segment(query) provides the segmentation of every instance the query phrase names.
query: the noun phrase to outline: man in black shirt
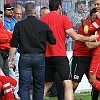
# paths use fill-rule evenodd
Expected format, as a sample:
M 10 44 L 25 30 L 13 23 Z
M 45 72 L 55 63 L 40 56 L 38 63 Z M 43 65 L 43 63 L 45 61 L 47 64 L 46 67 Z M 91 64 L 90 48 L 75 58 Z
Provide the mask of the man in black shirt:
M 28 18 L 24 20 L 17 23 L 15 26 L 12 39 L 10 46 L 11 46 L 10 51 L 9 64 L 8 62 L 9 67 L 14 67 L 13 58 L 15 52 L 17 47 L 18 47 L 18 52 L 20 53 L 19 66 L 19 95 L 21 99 L 22 100 L 30 100 L 30 91 L 31 77 L 33 74 L 33 86 L 34 84 L 33 91 L 33 100 L 43 100 L 44 86 L 44 82 L 45 64 L 45 60 L 44 55 L 46 47 L 46 41 L 47 41 L 52 45 L 56 44 L 56 41 L 51 30 L 50 29 L 46 24 L 41 21 L 37 20 L 35 16 L 36 16 L 36 8 L 35 4 L 31 3 L 27 3 L 25 7 L 25 12 L 27 17 Z M 19 48 L 18 46 L 19 43 Z

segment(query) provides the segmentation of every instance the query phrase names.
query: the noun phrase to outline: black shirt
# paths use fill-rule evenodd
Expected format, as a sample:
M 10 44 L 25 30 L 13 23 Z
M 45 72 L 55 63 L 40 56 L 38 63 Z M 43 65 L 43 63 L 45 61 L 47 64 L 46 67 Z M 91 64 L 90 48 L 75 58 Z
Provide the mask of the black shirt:
M 37 19 L 33 16 L 29 16 L 28 18 L 27 16 L 27 19 L 21 21 L 15 24 L 15 26 L 12 39 L 10 46 L 12 47 L 16 47 L 17 48 L 18 46 L 18 52 L 22 54 L 28 54 L 41 53 L 45 53 L 46 47 L 46 42 L 47 40 L 50 44 L 54 45 L 52 44 L 56 44 L 56 41 L 51 30 L 47 24 Z M 19 43 L 19 47 L 18 45 Z

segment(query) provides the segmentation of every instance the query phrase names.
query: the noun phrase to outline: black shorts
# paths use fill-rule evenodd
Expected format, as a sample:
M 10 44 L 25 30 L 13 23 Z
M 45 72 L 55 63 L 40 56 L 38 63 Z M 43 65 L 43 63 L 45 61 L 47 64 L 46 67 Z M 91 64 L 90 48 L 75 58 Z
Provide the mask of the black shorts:
M 72 80 L 77 82 L 81 82 L 81 80 L 84 74 L 87 76 L 88 79 L 89 68 L 90 68 L 91 57 L 79 56 L 73 56 L 72 65 Z
M 59 75 L 62 81 L 65 80 L 71 79 L 70 76 L 69 60 L 68 59 L 66 56 L 55 56 L 57 57 L 53 56 L 55 57 L 46 57 L 45 60 L 46 64 L 45 77 L 45 82 L 53 82 L 54 80 L 54 75 L 56 71 Z

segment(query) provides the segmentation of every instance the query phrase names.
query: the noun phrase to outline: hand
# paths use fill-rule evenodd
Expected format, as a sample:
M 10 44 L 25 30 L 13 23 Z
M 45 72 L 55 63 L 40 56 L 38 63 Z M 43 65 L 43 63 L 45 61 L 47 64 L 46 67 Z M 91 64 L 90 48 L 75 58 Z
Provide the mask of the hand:
M 81 22 L 85 22 L 90 19 L 90 16 L 89 15 L 81 19 Z
M 10 68 L 14 68 L 15 66 L 14 62 L 10 61 L 9 60 L 8 65 Z
M 89 76 L 89 81 L 92 85 L 95 81 L 96 79 L 96 74 L 95 74 L 91 76 Z
M 100 46 L 100 42 L 85 42 L 85 44 L 89 49 L 96 48 L 99 46 Z
M 91 44 L 90 46 L 91 42 L 85 42 L 85 44 L 90 50 L 91 48 Z
M 13 34 L 13 29 L 12 31 L 10 30 L 6 30 L 9 32 L 12 34 Z
M 96 41 L 99 36 L 97 35 L 91 35 L 89 40 L 90 42 L 95 41 Z
M 96 12 L 97 19 L 98 17 L 100 20 L 100 13 L 98 12 Z

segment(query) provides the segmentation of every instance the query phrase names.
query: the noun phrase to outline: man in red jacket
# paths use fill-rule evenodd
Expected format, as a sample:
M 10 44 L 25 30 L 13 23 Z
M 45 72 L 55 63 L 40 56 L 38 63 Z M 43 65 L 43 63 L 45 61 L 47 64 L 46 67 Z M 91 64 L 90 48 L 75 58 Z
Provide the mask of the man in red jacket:
M 4 26 L 3 27 L 2 16 L 3 12 L 1 10 L 0 12 L 0 17 L 1 15 L 0 24 L 0 67 L 3 71 L 5 75 L 9 76 L 9 71 L 8 62 L 8 58 L 9 54 L 7 53 L 9 53 L 10 45 L 10 41 L 12 37 L 12 34 L 6 30 Z
M 1 99 L 0 100 L 2 99 L 3 100 L 16 100 L 14 98 L 13 91 L 14 93 L 14 88 L 16 85 L 17 84 L 15 79 L 8 77 L 9 73 L 8 60 L 8 56 L 10 45 L 10 41 L 12 37 L 12 34 L 6 30 L 4 26 L 3 27 L 2 17 L 3 19 L 2 15 L 3 17 L 3 13 L 4 12 L 0 11 L 0 92 L 1 90 L 0 97 Z M 8 76 L 5 76 L 6 75 Z

